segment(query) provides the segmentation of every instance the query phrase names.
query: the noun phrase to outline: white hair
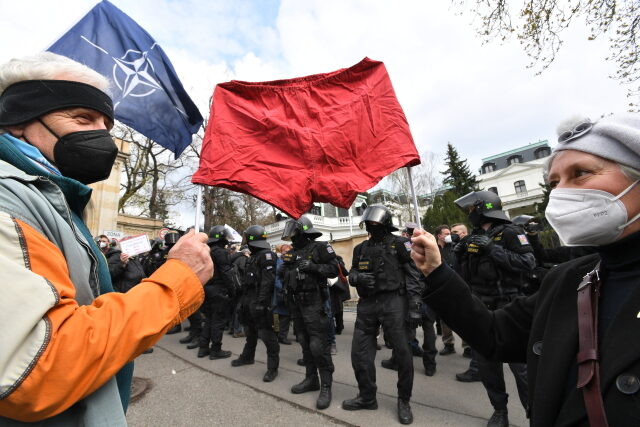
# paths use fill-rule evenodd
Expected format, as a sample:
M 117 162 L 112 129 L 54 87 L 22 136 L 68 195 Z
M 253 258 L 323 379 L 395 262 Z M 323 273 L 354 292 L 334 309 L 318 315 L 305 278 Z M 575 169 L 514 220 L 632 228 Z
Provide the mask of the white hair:
M 58 79 L 62 76 L 67 79 L 72 79 L 96 87 L 109 95 L 110 81 L 104 76 L 92 69 L 69 58 L 50 52 L 41 52 L 34 55 L 17 59 L 13 59 L 4 64 L 0 65 L 0 95 L 11 85 L 22 81 L 31 80 L 45 80 Z

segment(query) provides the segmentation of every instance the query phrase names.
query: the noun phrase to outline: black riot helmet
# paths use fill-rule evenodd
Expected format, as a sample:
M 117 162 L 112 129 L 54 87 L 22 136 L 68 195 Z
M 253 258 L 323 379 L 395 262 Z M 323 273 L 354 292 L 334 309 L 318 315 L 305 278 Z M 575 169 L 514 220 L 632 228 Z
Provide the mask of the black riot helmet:
M 360 224 L 360 228 L 364 228 L 365 223 L 368 222 L 378 223 L 386 227 L 388 231 L 397 231 L 398 229 L 393 225 L 392 220 L 392 214 L 388 208 L 379 204 L 367 206 L 362 216 Z
M 257 225 L 252 225 L 245 230 L 243 234 L 243 239 L 242 244 L 246 244 L 251 247 L 258 248 L 271 249 L 270 244 L 266 241 L 267 235 L 265 228 L 261 226 Z
M 522 214 L 524 215 L 519 215 L 515 217 L 511 220 L 514 225 L 523 226 L 524 226 L 536 218 L 530 215 Z
M 223 225 L 216 225 L 210 229 L 209 234 L 209 238 L 206 244 L 211 244 L 221 242 L 225 244 L 229 242 L 232 238 L 231 232 L 228 228 Z
M 298 234 L 302 234 L 306 235 L 310 239 L 315 239 L 321 236 L 322 232 L 319 231 L 313 227 L 313 224 L 309 218 L 305 216 L 301 216 L 298 220 L 289 219 L 285 224 L 282 236 L 282 240 L 291 241 L 294 236 Z
M 171 229 L 164 237 L 164 241 L 166 246 L 170 247 L 174 245 L 178 241 L 180 237 L 180 233 L 178 231 L 172 230 Z
M 493 222 L 490 220 L 497 220 L 501 222 L 511 222 L 510 220 L 502 210 L 502 205 L 501 200 L 498 195 L 491 191 L 473 191 L 461 197 L 454 202 L 458 207 L 466 213 L 470 213 L 471 208 L 475 207 L 474 213 L 489 220 L 486 222 Z

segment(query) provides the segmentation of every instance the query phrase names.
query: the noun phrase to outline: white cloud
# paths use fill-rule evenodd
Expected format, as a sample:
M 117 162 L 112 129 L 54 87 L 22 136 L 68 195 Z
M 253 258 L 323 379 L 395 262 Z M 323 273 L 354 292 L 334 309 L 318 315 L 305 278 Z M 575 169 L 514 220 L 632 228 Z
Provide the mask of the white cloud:
M 541 139 L 553 139 L 555 125 L 567 116 L 580 111 L 595 118 L 603 113 L 626 110 L 626 87 L 607 77 L 615 72 L 614 65 L 605 61 L 608 51 L 606 38 L 589 43 L 586 29 L 578 23 L 563 35 L 565 43 L 555 62 L 539 76 L 525 66 L 530 62 L 516 41 L 483 45 L 473 29 L 471 14 L 459 16 L 449 9 L 450 2 L 363 0 L 282 0 L 278 10 L 270 10 L 265 20 L 265 8 L 278 6 L 260 1 L 169 1 L 147 0 L 129 2 L 113 0 L 115 4 L 137 21 L 161 44 L 171 59 L 183 83 L 204 115 L 208 114 L 208 100 L 216 83 L 233 79 L 256 81 L 295 77 L 331 71 L 353 65 L 365 56 L 384 61 L 410 124 L 419 153 L 427 149 L 443 154 L 448 140 L 454 144 L 463 158 L 468 158 L 473 170 L 477 170 L 482 158 Z M 13 2 L 1 0 L 3 13 L 0 19 L 0 36 L 3 41 L 0 62 L 45 48 L 68 28 L 96 2 L 87 0 Z

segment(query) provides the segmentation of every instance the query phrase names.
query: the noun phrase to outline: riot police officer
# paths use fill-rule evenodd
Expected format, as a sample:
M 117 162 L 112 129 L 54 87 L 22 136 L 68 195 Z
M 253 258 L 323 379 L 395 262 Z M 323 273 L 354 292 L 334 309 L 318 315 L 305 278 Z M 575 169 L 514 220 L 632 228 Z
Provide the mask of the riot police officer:
M 204 357 L 208 355 L 211 360 L 231 357 L 231 352 L 222 350 L 222 340 L 225 324 L 230 314 L 229 309 L 235 290 L 230 274 L 231 268 L 230 257 L 226 247 L 232 237 L 230 231 L 223 225 L 216 225 L 210 229 L 208 243 L 210 247 L 210 252 L 214 265 L 214 276 L 204 285 L 205 300 L 201 309 L 205 319 L 199 342 L 199 349 L 197 357 Z
M 333 249 L 328 243 L 315 241 L 323 234 L 314 228 L 309 218 L 303 216 L 297 221 L 292 219 L 286 222 L 282 236 L 282 240 L 291 240 L 293 248 L 283 255 L 283 264 L 281 273 L 287 294 L 291 316 L 294 322 L 296 335 L 302 348 L 306 372 L 304 380 L 290 389 L 293 394 L 321 390 L 315 406 L 319 409 L 325 409 L 330 405 L 331 395 L 332 375 L 334 368 L 330 352 L 331 348 L 327 331 L 330 324 L 325 309 L 325 302 L 328 297 L 327 286 L 327 279 L 337 277 L 338 271 L 336 255 Z
M 410 424 L 413 420 L 410 404 L 414 375 L 412 355 L 407 334 L 407 321 L 417 322 L 421 319 L 420 308 L 420 299 L 422 287 L 418 270 L 410 257 L 411 243 L 407 238 L 396 236 L 390 232 L 398 230 L 392 225 L 392 216 L 388 209 L 380 204 L 366 207 L 360 226 L 364 224 L 371 237 L 354 248 L 352 268 L 349 273 L 349 282 L 357 288 L 360 298 L 357 308 L 357 314 L 351 352 L 352 365 L 358 383 L 359 391 L 358 397 L 343 401 L 342 408 L 348 410 L 377 409 L 375 374 L 376 337 L 381 323 L 392 346 L 398 369 L 398 416 L 401 423 Z
M 263 378 L 263 382 L 271 382 L 277 377 L 279 362 L 279 345 L 277 336 L 273 329 L 273 316 L 271 310 L 271 301 L 275 285 L 276 263 L 276 254 L 270 250 L 270 246 L 266 239 L 267 235 L 264 227 L 257 225 L 251 225 L 244 233 L 243 243 L 247 244 L 251 254 L 246 264 L 243 284 L 242 309 L 242 322 L 245 326 L 246 342 L 243 350 L 240 356 L 231 362 L 232 366 L 240 366 L 254 363 L 254 359 L 258 336 L 264 342 L 267 349 L 267 371 Z
M 498 309 L 522 294 L 526 274 L 530 273 L 536 264 L 532 248 L 522 230 L 513 224 L 502 210 L 501 199 L 492 191 L 474 191 L 456 200 L 455 204 L 467 214 L 473 230 L 463 248 L 457 252 L 463 277 L 475 295 L 491 310 Z M 489 361 L 478 353 L 473 352 L 478 362 L 479 376 L 487 392 L 495 412 L 489 421 L 488 426 L 508 426 L 507 404 L 508 398 L 505 387 L 502 363 Z M 527 408 L 527 376 L 526 364 L 509 363 L 515 378 L 519 396 L 523 406 Z

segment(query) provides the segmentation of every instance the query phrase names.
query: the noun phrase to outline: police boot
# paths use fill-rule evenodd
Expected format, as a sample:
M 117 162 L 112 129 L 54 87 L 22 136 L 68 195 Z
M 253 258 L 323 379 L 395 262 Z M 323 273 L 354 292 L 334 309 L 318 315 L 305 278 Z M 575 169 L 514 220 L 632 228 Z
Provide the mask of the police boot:
M 398 371 L 398 366 L 396 362 L 393 357 L 392 358 L 384 360 L 381 361 L 381 366 L 384 368 L 392 370 Z
M 189 349 L 193 349 L 199 347 L 199 343 L 198 340 L 194 340 L 187 344 L 186 348 Z
M 307 375 L 301 383 L 294 385 L 291 389 L 291 393 L 296 394 L 300 394 L 311 391 L 316 391 L 320 389 L 320 385 L 319 380 L 317 375 Z
M 253 359 L 249 360 L 244 358 L 241 356 L 240 357 L 232 361 L 231 364 L 234 367 L 238 367 L 240 366 L 254 364 L 254 360 Z
M 411 424 L 413 421 L 413 417 L 410 405 L 408 400 L 404 400 L 398 397 L 397 407 L 398 411 L 398 417 L 401 424 Z
M 198 358 L 202 358 L 208 356 L 210 353 L 210 349 L 207 347 L 200 347 L 198 351 L 197 356 Z
M 230 357 L 232 353 L 229 351 L 227 351 L 220 349 L 216 350 L 212 350 L 209 355 L 210 360 L 222 359 Z
M 456 380 L 462 382 L 476 382 L 480 381 L 480 378 L 478 372 L 474 370 L 470 369 L 468 369 L 468 370 L 462 373 L 460 373 L 456 374 Z
M 187 344 L 194 340 L 197 340 L 198 337 L 190 332 L 187 336 L 184 337 L 179 340 L 179 343 L 183 344 Z
M 494 413 L 487 423 L 487 427 L 508 427 L 509 425 L 508 416 L 508 412 L 506 408 L 504 409 L 495 409 Z
M 365 400 L 358 395 L 356 398 L 343 401 L 342 406 L 343 409 L 352 411 L 366 409 L 370 410 L 374 410 L 378 409 L 377 401 L 375 397 L 371 400 Z
M 273 382 L 278 375 L 278 373 L 277 369 L 268 369 L 264 376 L 263 377 L 263 382 Z
M 331 385 L 323 383 L 320 389 L 320 393 L 316 402 L 316 407 L 321 410 L 328 408 L 331 402 L 332 398 L 331 389 Z
M 182 331 L 182 329 L 181 324 L 179 324 L 170 329 L 166 332 L 167 335 L 172 334 L 178 333 Z

